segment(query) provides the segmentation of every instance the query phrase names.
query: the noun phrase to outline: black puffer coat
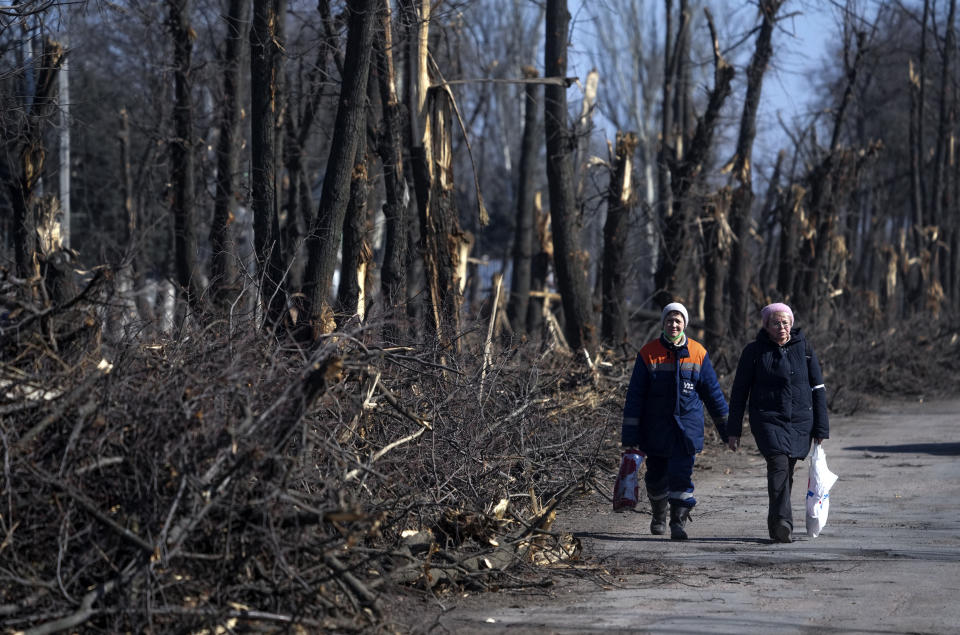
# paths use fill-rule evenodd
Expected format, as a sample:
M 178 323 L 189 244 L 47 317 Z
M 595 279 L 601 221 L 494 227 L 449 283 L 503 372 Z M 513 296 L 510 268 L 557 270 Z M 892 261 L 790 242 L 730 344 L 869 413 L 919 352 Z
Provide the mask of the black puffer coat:
M 829 437 L 829 424 L 826 403 L 826 392 L 819 363 L 812 348 L 806 341 L 800 329 L 791 330 L 791 339 L 782 347 L 771 340 L 766 331 L 761 329 L 756 339 L 745 347 L 740 357 L 731 393 L 727 431 L 729 436 L 741 436 L 743 416 L 748 404 L 751 431 L 763 456 L 783 454 L 796 458 L 807 457 L 812 437 L 824 439 Z

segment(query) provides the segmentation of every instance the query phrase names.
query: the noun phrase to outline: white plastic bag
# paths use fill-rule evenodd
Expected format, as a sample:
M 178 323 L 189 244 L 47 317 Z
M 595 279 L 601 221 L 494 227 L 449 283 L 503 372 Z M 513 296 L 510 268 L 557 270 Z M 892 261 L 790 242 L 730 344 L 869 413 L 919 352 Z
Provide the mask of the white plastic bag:
M 638 471 L 643 459 L 643 454 L 636 452 L 623 452 L 619 472 L 614 486 L 613 509 L 616 513 L 634 509 L 637 505 L 639 492 Z
M 808 489 L 806 497 L 806 528 L 808 536 L 817 537 L 826 524 L 829 508 L 829 491 L 838 479 L 838 476 L 829 470 L 826 460 L 826 454 L 821 444 L 816 444 L 812 453 L 808 481 Z

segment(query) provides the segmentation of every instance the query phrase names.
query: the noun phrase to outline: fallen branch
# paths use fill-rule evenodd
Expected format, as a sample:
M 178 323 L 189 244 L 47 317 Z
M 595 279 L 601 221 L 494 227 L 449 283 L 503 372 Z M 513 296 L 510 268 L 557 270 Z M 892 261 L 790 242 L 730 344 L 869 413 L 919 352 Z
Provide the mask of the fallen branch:
M 128 542 L 137 547 L 149 557 L 153 556 L 155 552 L 154 546 L 128 529 L 119 525 L 103 512 L 91 501 L 85 496 L 67 484 L 47 473 L 38 467 L 27 465 L 27 469 L 43 482 L 64 492 L 107 527 Z

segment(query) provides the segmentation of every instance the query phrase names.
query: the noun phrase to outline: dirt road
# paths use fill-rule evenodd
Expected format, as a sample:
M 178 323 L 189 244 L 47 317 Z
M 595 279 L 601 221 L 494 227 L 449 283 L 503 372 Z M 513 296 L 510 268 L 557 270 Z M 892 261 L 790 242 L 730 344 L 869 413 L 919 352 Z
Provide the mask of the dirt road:
M 803 531 L 807 461 L 798 464 L 794 491 L 795 543 L 776 544 L 767 539 L 764 464 L 748 434 L 738 454 L 711 446 L 696 477 L 698 505 L 687 543 L 648 534 L 648 506 L 642 501 L 637 513 L 613 514 L 608 500 L 595 493 L 561 515 L 555 528 L 572 532 L 582 540 L 584 558 L 602 571 L 602 584 L 588 583 L 575 576 L 560 576 L 556 586 L 536 592 L 505 592 L 443 600 L 443 615 L 426 617 L 415 629 L 434 632 L 586 633 L 591 632 L 750 633 L 960 633 L 960 400 L 931 403 L 893 403 L 872 414 L 831 418 L 831 438 L 824 444 L 830 469 L 841 477 L 832 491 L 829 520 L 820 537 L 808 538 Z

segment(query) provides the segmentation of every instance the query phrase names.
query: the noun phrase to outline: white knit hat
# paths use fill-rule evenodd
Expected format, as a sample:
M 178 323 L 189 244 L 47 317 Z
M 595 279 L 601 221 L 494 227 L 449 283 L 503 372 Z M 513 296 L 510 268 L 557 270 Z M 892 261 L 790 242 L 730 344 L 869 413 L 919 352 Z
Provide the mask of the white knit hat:
M 666 305 L 663 309 L 661 316 L 661 326 L 670 312 L 678 312 L 682 315 L 684 322 L 684 329 L 689 323 L 688 312 L 682 304 L 677 302 L 673 302 Z

